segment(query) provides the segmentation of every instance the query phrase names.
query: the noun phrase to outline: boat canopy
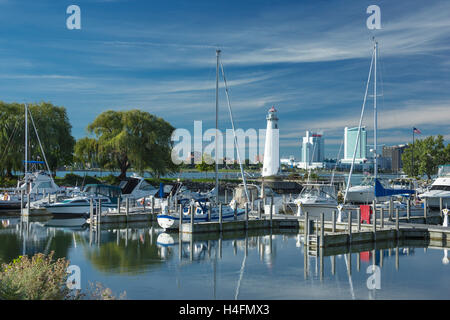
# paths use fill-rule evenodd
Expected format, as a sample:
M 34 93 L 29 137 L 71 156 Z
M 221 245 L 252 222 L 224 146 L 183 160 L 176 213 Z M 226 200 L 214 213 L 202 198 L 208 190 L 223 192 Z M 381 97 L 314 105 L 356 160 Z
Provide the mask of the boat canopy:
M 119 198 L 121 195 L 122 191 L 120 187 L 116 186 L 100 184 L 87 184 L 84 189 L 84 192 L 93 194 L 98 195 L 98 194 L 106 196 L 112 198 Z
M 378 179 L 375 179 L 375 197 L 382 197 L 394 195 L 409 194 L 415 194 L 415 190 L 399 189 L 388 189 L 384 188 Z

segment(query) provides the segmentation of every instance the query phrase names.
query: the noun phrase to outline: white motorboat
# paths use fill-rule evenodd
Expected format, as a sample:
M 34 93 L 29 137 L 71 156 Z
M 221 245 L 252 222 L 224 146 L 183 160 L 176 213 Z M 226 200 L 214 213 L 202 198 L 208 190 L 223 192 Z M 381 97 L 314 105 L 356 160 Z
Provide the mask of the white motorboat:
M 196 199 L 194 202 L 194 223 L 200 222 L 215 221 L 219 221 L 219 207 L 211 207 L 207 199 Z M 179 228 L 180 217 L 178 212 L 173 212 L 169 214 L 167 211 L 157 215 L 157 220 L 159 225 L 166 230 L 177 229 Z M 240 208 L 236 208 L 236 218 L 234 207 L 230 206 L 222 206 L 222 221 L 231 221 L 235 219 L 241 219 L 246 211 Z M 183 222 L 190 222 L 191 216 L 191 209 L 189 205 L 185 205 L 182 210 L 183 214 Z M 163 209 L 164 212 L 164 206 Z
M 438 175 L 436 179 L 432 184 L 430 189 L 424 193 L 417 195 L 421 199 L 427 199 L 427 203 L 430 208 L 439 209 L 440 207 L 440 198 L 442 198 L 443 204 L 443 208 L 450 208 L 450 164 L 445 165 L 439 166 Z
M 325 219 L 331 219 L 332 211 L 337 211 L 338 201 L 337 202 L 336 191 L 334 185 L 324 184 L 305 184 L 302 190 L 299 195 L 294 201 L 297 206 L 297 216 L 303 215 L 308 211 L 308 215 L 313 218 L 319 218 L 321 213 L 325 213 Z
M 24 197 L 23 202 L 24 206 L 26 204 L 28 197 L 26 196 L 27 184 L 27 180 L 29 187 L 30 201 L 35 201 L 41 199 L 48 194 L 53 194 L 59 192 L 60 188 L 56 184 L 48 173 L 41 171 L 34 172 L 27 172 L 24 179 L 18 181 L 17 187 L 8 191 L 3 192 L 0 196 L 0 209 L 14 209 L 12 210 L 20 209 L 21 201 L 21 192 L 23 192 Z
M 101 202 L 101 206 L 106 209 L 109 208 L 117 207 L 118 198 L 121 196 L 121 189 L 116 186 L 97 184 L 87 184 L 83 190 L 83 195 L 77 196 L 52 203 L 32 203 L 32 208 L 44 208 L 53 215 L 60 217 L 86 217 L 90 209 L 90 200 L 93 199 L 94 209 L 98 203 Z

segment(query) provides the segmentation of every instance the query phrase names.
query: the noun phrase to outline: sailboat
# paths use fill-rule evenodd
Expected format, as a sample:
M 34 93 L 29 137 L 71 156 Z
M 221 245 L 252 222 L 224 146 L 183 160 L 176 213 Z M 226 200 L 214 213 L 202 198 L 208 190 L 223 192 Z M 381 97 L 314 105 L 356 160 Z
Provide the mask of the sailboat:
M 25 103 L 25 149 L 24 172 L 24 178 L 17 183 L 17 187 L 0 195 L 0 209 L 9 210 L 15 210 L 20 209 L 21 203 L 26 204 L 28 197 L 24 196 L 29 194 L 30 198 L 30 201 L 35 201 L 43 198 L 47 194 L 59 193 L 60 189 L 55 183 L 52 177 L 38 133 L 31 113 L 28 109 L 28 105 Z M 30 116 L 41 151 L 45 161 L 32 161 L 28 160 L 28 115 Z M 48 172 L 45 172 L 41 170 L 36 170 L 32 172 L 28 170 L 28 165 L 35 166 L 40 164 L 46 164 Z M 24 199 L 20 199 L 23 192 Z
M 220 210 L 218 206 L 219 200 L 218 157 L 218 111 L 219 101 L 218 97 L 219 81 L 219 66 L 221 67 L 222 75 L 224 82 L 227 100 L 228 108 L 234 136 L 234 144 L 237 150 L 237 154 L 244 186 L 247 203 L 249 199 L 245 176 L 239 153 L 233 118 L 226 79 L 223 66 L 220 60 L 220 56 L 221 50 L 216 50 L 216 112 L 216 125 L 215 148 L 215 182 L 214 195 L 211 194 L 203 197 L 194 197 L 189 201 L 185 201 L 181 202 L 183 219 L 190 220 L 193 214 L 193 223 L 204 221 L 219 221 Z M 180 217 L 178 210 L 170 213 L 166 210 L 157 216 L 157 220 L 159 225 L 166 230 L 171 229 L 176 229 L 179 227 Z M 245 210 L 237 207 L 237 203 L 232 201 L 230 204 L 222 206 L 222 221 L 238 219 L 244 216 Z M 168 207 L 162 207 L 162 212 L 163 210 Z

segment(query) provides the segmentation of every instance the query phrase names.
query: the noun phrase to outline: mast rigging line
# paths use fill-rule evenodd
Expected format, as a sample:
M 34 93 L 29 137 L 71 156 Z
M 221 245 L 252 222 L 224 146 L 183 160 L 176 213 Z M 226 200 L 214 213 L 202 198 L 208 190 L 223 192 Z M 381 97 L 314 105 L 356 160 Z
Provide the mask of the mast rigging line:
M 53 183 L 54 183 L 52 175 L 46 158 L 45 153 L 42 146 L 41 141 L 38 134 L 37 129 L 34 122 L 31 111 L 28 109 L 29 114 L 31 119 L 34 130 L 39 143 L 40 148 L 43 155 L 46 166 L 50 177 Z
M 374 63 L 375 54 L 375 50 L 374 49 L 372 56 L 369 72 L 368 78 L 367 80 L 365 93 L 359 122 L 358 130 L 356 142 L 353 155 L 351 166 L 349 174 L 345 193 L 344 197 L 343 204 L 345 204 L 349 188 L 353 169 L 355 160 L 360 138 L 361 128 L 367 97 L 369 85 L 370 80 L 372 72 L 372 68 Z
M 229 95 L 228 87 L 226 79 L 223 65 L 221 60 L 219 60 L 220 65 L 222 73 L 223 80 L 224 82 L 227 101 L 228 108 L 230 116 L 230 121 L 231 121 L 234 139 L 234 144 L 236 147 L 237 155 L 241 173 L 243 181 L 245 193 L 246 194 L 247 202 L 251 201 L 250 200 L 248 193 L 245 175 L 244 172 L 240 155 L 239 148 L 235 131 L 234 119 L 233 116 L 231 106 Z M 217 148 L 216 150 L 216 156 L 217 154 Z

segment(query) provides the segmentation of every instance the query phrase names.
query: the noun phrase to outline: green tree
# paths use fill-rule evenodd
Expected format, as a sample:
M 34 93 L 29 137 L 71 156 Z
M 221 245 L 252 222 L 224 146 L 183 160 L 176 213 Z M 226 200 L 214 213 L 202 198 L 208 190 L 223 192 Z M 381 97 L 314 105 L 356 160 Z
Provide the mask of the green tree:
M 166 121 L 149 113 L 138 110 L 122 111 L 110 111 L 102 112 L 87 128 L 88 132 L 96 135 L 95 144 L 93 140 L 84 139 L 80 140 L 76 148 L 76 157 L 85 161 L 94 159 L 105 168 L 110 169 L 120 169 L 119 179 L 125 178 L 127 170 L 132 166 L 138 171 L 141 172 L 148 170 L 158 177 L 163 174 L 175 172 L 178 167 L 171 161 L 171 152 L 173 145 L 171 138 L 174 128 Z
M 207 154 L 203 154 L 202 157 L 202 162 L 196 165 L 196 169 L 201 172 L 205 172 L 205 179 L 207 176 L 207 172 L 210 171 L 214 171 L 215 169 L 215 162 L 216 161 L 212 160 L 211 156 Z
M 28 140 L 29 160 L 44 160 L 43 155 L 36 134 L 37 131 L 50 168 L 54 173 L 58 167 L 72 163 L 73 157 L 73 149 L 75 141 L 71 134 L 71 128 L 65 108 L 55 106 L 50 103 L 42 102 L 42 103 L 29 105 L 30 114 L 28 124 L 29 139 Z M 25 113 L 23 104 L 0 102 L 0 146 L 2 151 L 0 155 L 0 165 L 2 173 L 6 173 L 7 176 L 11 176 L 13 171 L 21 171 L 24 167 L 23 163 L 25 150 L 24 142 L 25 140 Z M 37 130 L 34 129 L 33 122 Z
M 432 136 L 422 139 L 415 140 L 414 145 L 408 146 L 405 150 L 402 155 L 403 170 L 410 176 L 414 177 L 426 175 L 429 180 L 431 176 L 437 173 L 438 166 L 449 162 L 450 147 L 444 145 L 444 140 L 442 135 L 438 135 L 436 138 Z M 412 166 L 414 161 L 414 167 Z

